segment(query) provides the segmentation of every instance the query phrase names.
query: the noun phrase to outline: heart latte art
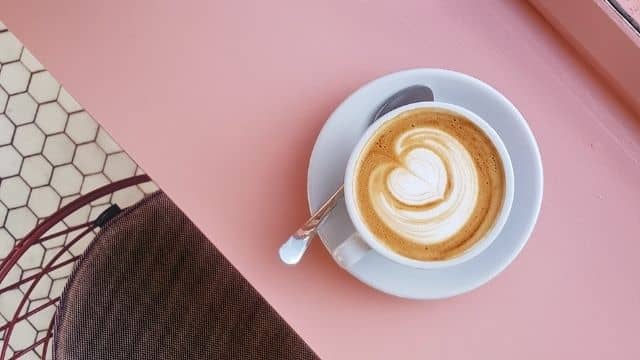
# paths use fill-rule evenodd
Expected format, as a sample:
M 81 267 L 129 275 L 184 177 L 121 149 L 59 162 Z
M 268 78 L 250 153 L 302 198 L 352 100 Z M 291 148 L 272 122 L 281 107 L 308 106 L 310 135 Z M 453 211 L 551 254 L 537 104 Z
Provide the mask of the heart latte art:
M 389 248 L 404 256 L 420 260 L 442 260 L 452 258 L 462 253 L 482 238 L 494 223 L 503 203 L 505 188 L 505 174 L 498 152 L 491 141 L 480 128 L 462 116 L 445 110 L 429 108 L 406 111 L 390 120 L 377 130 L 359 156 L 356 170 L 355 199 L 362 219 L 374 235 Z

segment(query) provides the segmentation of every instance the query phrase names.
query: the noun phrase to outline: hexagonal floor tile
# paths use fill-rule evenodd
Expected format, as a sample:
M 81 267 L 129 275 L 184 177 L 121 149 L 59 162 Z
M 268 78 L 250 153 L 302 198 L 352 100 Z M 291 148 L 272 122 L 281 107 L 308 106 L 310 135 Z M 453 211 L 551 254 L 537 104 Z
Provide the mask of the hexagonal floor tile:
M 44 144 L 45 136 L 39 128 L 34 124 L 26 124 L 16 128 L 13 143 L 14 147 L 24 156 L 34 155 L 41 152 Z
M 0 114 L 0 145 L 11 144 L 15 128 L 13 124 L 4 114 Z
M 35 120 L 36 123 L 44 133 L 49 135 L 55 133 L 62 132 L 65 128 L 68 115 L 58 103 L 54 102 L 50 103 L 44 104 L 39 107 Z
M 26 205 L 30 190 L 29 186 L 26 184 L 22 178 L 18 176 L 13 177 L 4 179 L 0 182 L 0 200 L 3 204 L 9 208 L 13 208 L 22 206 Z
M 11 235 L 4 228 L 0 228 L 0 259 L 4 259 L 14 247 L 15 241 Z
M 51 186 L 62 196 L 66 196 L 76 194 L 79 192 L 83 178 L 82 174 L 72 165 L 69 164 L 54 168 L 51 180 Z
M 101 172 L 96 174 L 90 175 L 85 177 L 82 185 L 80 193 L 84 195 L 92 191 L 109 183 L 109 179 L 107 179 Z M 110 194 L 98 199 L 93 201 L 92 204 L 93 205 L 103 204 L 108 202 L 110 198 Z
M 4 90 L 0 88 L 0 112 L 4 112 L 9 96 Z
M 96 136 L 98 125 L 95 121 L 86 111 L 82 111 L 82 112 L 71 114 L 68 120 L 66 131 L 69 136 L 76 144 L 80 144 L 86 142 L 94 140 Z
M 0 146 L 0 178 L 4 178 L 15 175 L 19 173 L 22 160 L 21 156 L 13 146 L 10 145 Z
M 5 63 L 17 60 L 19 60 L 22 49 L 22 44 L 11 32 L 7 31 L 7 32 L 0 33 L 0 63 Z
M 32 75 L 28 90 L 37 102 L 41 103 L 49 101 L 56 100 L 60 88 L 60 84 L 58 82 L 49 72 L 45 70 Z
M 62 198 L 60 205 L 60 207 L 63 207 L 67 205 L 73 201 L 81 196 L 80 194 L 73 194 L 75 195 L 66 196 Z
M 29 82 L 30 74 L 29 70 L 23 65 L 19 62 L 14 62 L 2 66 L 2 71 L 0 71 L 0 85 L 10 94 L 14 94 L 24 92 L 27 88 Z
M 43 150 L 43 155 L 54 165 L 59 165 L 71 163 L 76 146 L 66 134 L 57 134 L 52 136 L 47 137 Z
M 23 270 L 34 269 L 39 268 L 42 262 L 43 257 L 45 252 L 45 250 L 40 244 L 36 244 L 29 247 L 25 253 L 19 258 L 17 263 Z
M 118 204 L 122 208 L 130 206 L 136 203 L 141 200 L 144 196 L 142 191 L 136 187 L 130 187 L 118 191 L 113 194 L 111 202 Z
M 37 155 L 28 157 L 23 160 L 23 164 L 19 175 L 32 187 L 36 187 L 48 184 L 53 168 L 51 164 L 41 155 Z
M 27 48 L 24 48 L 22 52 L 21 58 L 21 62 L 33 73 L 34 72 L 40 71 L 44 69 L 43 65 L 37 60 Z
M 6 206 L 0 202 L 0 228 L 5 225 L 4 224 L 5 220 L 8 210 Z
M 47 300 L 43 298 L 35 299 L 37 298 L 32 298 L 30 294 L 28 301 L 27 299 L 27 304 L 26 308 L 30 311 L 45 303 Z M 30 319 L 26 320 L 29 321 L 37 330 L 37 328 Z
M 10 96 L 8 100 L 5 112 L 15 125 L 21 125 L 34 121 L 37 108 L 37 104 L 28 93 L 24 93 Z
M 19 336 L 11 336 L 9 342 L 10 346 L 14 349 L 21 349 L 26 348 L 31 345 L 36 341 L 37 332 L 28 321 L 20 321 L 14 326 L 13 333 L 21 335 Z M 21 357 L 22 359 L 27 357 Z
M 20 266 L 18 266 L 21 270 L 21 277 L 19 278 L 23 279 L 38 273 L 41 271 L 40 267 L 29 268 L 25 269 Z M 29 289 L 29 284 L 22 284 L 20 288 L 22 290 L 25 292 Z
M 123 152 L 119 153 L 108 155 L 105 165 L 104 172 L 106 176 L 113 181 L 120 180 L 134 175 L 136 170 L 137 166 L 129 156 Z
M 66 111 L 70 113 L 75 112 L 82 110 L 82 108 L 72 96 L 63 88 L 62 87 L 58 96 L 58 102 Z
M 28 206 L 34 213 L 37 217 L 43 218 L 52 214 L 57 210 L 61 199 L 59 195 L 49 186 L 32 189 L 29 197 Z
M 9 271 L 7 275 L 4 280 L 4 282 L 9 283 L 15 283 L 15 282 L 20 280 L 22 275 L 22 270 L 17 266 L 13 266 Z M 0 298 L 0 315 L 5 313 L 3 305 L 6 304 L 3 300 L 5 300 L 5 292 Z
M 21 239 L 32 230 L 35 226 L 37 222 L 37 217 L 26 207 L 20 207 L 20 208 L 9 210 L 6 222 L 5 227 L 12 236 L 17 239 Z
M 53 306 L 48 306 L 29 317 L 29 321 L 36 329 L 41 330 L 48 330 L 49 324 L 51 320 L 55 314 L 56 308 Z M 42 297 L 48 298 L 52 283 L 52 280 L 45 280 L 45 276 L 41 281 L 45 284 L 43 285 L 39 283 L 35 289 L 42 289 L 42 294 L 46 289 L 47 293 Z M 40 357 L 35 357 L 35 359 L 40 359 Z
M 45 265 L 51 261 L 60 251 L 63 251 L 62 247 L 50 248 L 45 246 L 45 253 L 43 257 L 43 264 L 45 264 Z M 44 242 L 42 245 L 44 246 Z
M 90 211 L 90 206 L 86 205 L 75 211 L 66 217 L 63 221 L 66 225 L 71 226 L 69 227 L 84 224 L 88 222 Z
M 6 318 L 12 318 L 17 307 L 20 301 L 23 297 L 23 295 L 20 291 L 16 289 L 16 290 L 9 291 L 3 294 L 0 298 L 0 313 Z
M 73 163 L 82 173 L 86 175 L 102 171 L 106 156 L 106 155 L 102 149 L 94 142 L 80 145 L 77 148 L 74 156 Z
M 37 283 L 29 296 L 29 298 L 33 300 L 47 298 L 53 281 L 51 278 L 45 275 Z M 32 324 L 35 325 L 32 320 L 31 316 L 29 319 Z M 51 318 L 48 319 L 51 320 Z
M 120 147 L 103 128 L 99 128 L 97 137 L 96 141 L 101 148 L 108 154 L 110 154 L 121 151 Z

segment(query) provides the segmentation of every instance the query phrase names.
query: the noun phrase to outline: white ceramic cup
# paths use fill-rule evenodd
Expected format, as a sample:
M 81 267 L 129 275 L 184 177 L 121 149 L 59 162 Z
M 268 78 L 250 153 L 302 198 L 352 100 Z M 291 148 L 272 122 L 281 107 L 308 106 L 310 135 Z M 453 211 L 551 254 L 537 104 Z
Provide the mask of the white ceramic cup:
M 407 105 L 394 110 L 386 114 L 369 126 L 353 150 L 348 162 L 345 175 L 344 186 L 345 203 L 349 216 L 357 231 L 349 237 L 333 251 L 334 258 L 342 267 L 350 268 L 372 250 L 387 258 L 403 265 L 426 269 L 452 266 L 466 261 L 486 250 L 500 232 L 507 220 L 512 204 L 514 193 L 514 179 L 513 170 L 509 155 L 503 142 L 493 128 L 476 114 L 466 109 L 456 105 L 439 102 L 420 102 Z M 503 165 L 505 174 L 505 193 L 502 206 L 494 224 L 478 242 L 457 257 L 445 260 L 418 260 L 406 257 L 393 251 L 380 242 L 365 224 L 362 219 L 354 199 L 356 165 L 360 154 L 371 138 L 381 126 L 404 111 L 419 109 L 443 109 L 459 114 L 477 125 L 495 145 Z

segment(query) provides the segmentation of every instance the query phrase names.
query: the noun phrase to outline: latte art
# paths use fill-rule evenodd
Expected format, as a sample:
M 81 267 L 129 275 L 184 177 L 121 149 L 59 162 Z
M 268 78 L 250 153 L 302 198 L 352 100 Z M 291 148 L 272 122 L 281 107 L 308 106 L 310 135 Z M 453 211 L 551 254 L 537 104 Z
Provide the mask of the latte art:
M 478 188 L 478 179 L 472 157 L 460 142 L 444 131 L 437 129 L 422 128 L 409 131 L 396 140 L 396 146 L 387 163 L 381 163 L 373 170 L 369 183 L 369 194 L 375 211 L 383 222 L 401 236 L 421 244 L 431 244 L 441 242 L 452 236 L 463 227 L 473 212 L 476 204 Z
M 429 150 L 422 148 L 418 148 L 409 151 L 401 161 L 403 166 L 394 168 L 387 176 L 387 189 L 393 196 L 397 200 L 406 205 L 423 205 L 437 201 L 442 200 L 444 197 L 447 184 L 447 172 L 444 163 L 437 154 Z M 382 165 L 377 171 L 378 172 L 382 170 Z
M 504 193 L 504 172 L 496 149 L 480 128 L 462 116 L 438 109 L 418 109 L 402 113 L 381 127 L 361 153 L 356 172 L 356 200 L 364 221 L 376 236 L 393 250 L 408 257 L 424 260 L 445 259 L 457 256 L 478 241 L 493 224 L 502 204 Z

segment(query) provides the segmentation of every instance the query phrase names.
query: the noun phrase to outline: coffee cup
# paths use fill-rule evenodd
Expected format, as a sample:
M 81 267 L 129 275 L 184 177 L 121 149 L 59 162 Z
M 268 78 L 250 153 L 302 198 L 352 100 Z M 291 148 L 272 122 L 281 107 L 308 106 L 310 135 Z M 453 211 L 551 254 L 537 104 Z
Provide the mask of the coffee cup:
M 369 126 L 353 150 L 347 165 L 344 181 L 344 193 L 347 211 L 356 231 L 333 250 L 333 256 L 340 265 L 346 268 L 351 267 L 372 251 L 402 265 L 426 269 L 448 267 L 468 261 L 488 248 L 498 235 L 508 219 L 514 195 L 514 178 L 512 164 L 505 145 L 492 127 L 478 115 L 460 106 L 441 102 L 420 102 L 407 105 L 389 112 Z

